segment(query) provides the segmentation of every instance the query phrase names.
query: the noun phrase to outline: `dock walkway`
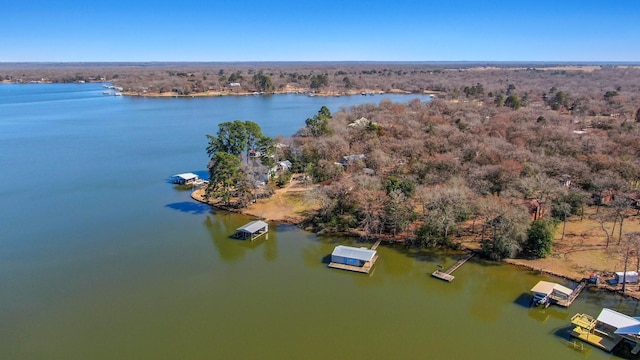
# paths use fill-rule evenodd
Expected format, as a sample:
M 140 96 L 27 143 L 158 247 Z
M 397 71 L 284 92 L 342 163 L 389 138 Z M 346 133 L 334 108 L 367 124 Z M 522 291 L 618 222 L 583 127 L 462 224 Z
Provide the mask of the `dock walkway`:
M 377 240 L 371 248 L 371 250 L 376 250 L 379 246 L 381 244 L 382 240 L 378 240 L 378 242 Z
M 452 266 L 444 272 L 437 270 L 432 273 L 432 276 L 446 281 L 451 282 L 455 277 L 451 274 L 465 263 L 475 255 L 475 252 L 471 252 L 459 260 Z

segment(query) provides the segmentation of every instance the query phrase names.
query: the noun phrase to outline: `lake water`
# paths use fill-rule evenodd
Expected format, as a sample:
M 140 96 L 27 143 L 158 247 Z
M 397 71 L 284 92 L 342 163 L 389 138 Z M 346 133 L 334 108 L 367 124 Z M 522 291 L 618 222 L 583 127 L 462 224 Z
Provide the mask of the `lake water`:
M 452 284 L 429 277 L 438 264 L 451 265 L 457 258 L 446 253 L 379 247 L 380 258 L 371 276 L 330 269 L 323 262 L 336 244 L 353 240 L 316 236 L 291 226 L 272 224 L 267 238 L 251 243 L 229 239 L 229 235 L 251 218 L 214 210 L 191 200 L 188 192 L 173 187 L 166 179 L 174 173 L 206 170 L 206 134 L 216 134 L 218 122 L 240 119 L 257 121 L 269 136 L 292 134 L 325 104 L 333 111 L 356 104 L 381 100 L 408 101 L 416 96 L 386 95 L 329 98 L 294 95 L 175 99 L 154 99 L 104 96 L 100 84 L 64 85 L 0 85 L 0 359 L 325 359 L 329 358 L 412 359 L 608 359 L 612 356 L 587 345 L 581 353 L 567 346 L 569 318 L 578 311 L 596 315 L 604 305 L 634 316 L 638 311 L 638 302 L 603 293 L 584 292 L 571 308 L 530 309 L 527 292 L 538 280 L 551 278 L 514 267 L 473 260 L 457 270 Z

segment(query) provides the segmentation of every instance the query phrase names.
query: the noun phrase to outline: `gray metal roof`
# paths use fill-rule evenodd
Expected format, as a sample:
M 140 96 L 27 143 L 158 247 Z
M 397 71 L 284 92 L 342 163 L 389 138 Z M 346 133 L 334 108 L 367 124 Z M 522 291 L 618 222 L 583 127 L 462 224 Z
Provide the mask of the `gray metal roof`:
M 255 220 L 235 230 L 242 232 L 247 232 L 252 234 L 264 228 L 268 228 L 268 224 L 265 222 L 259 220 Z
M 332 255 L 364 261 L 371 261 L 376 254 L 376 250 L 372 250 L 364 248 L 357 248 L 348 246 L 338 245 L 332 253 Z

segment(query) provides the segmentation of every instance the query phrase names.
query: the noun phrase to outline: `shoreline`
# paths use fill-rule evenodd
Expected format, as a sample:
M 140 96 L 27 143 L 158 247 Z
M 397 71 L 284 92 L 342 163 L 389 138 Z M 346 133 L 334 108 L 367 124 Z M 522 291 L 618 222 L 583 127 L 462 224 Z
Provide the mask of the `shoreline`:
M 301 227 L 304 218 L 299 216 L 295 217 L 288 216 L 282 217 L 266 217 L 260 216 L 251 211 L 247 211 L 247 209 L 237 209 L 227 207 L 218 203 L 208 202 L 204 200 L 204 188 L 199 188 L 192 191 L 191 196 L 195 201 L 209 205 L 218 209 L 248 216 L 252 216 L 263 220 Z M 577 283 L 585 279 L 584 277 L 580 278 L 571 274 L 559 271 L 554 271 L 534 263 L 530 264 L 525 263 L 522 259 L 503 259 L 499 263 L 512 265 L 527 270 L 560 278 Z M 640 285 L 636 284 L 628 284 L 624 295 L 618 285 L 609 285 L 604 281 L 598 284 L 589 284 L 589 287 L 595 287 L 600 291 L 606 291 L 610 293 L 619 295 L 637 300 L 640 300 Z M 462 248 L 467 251 L 476 251 L 476 249 L 463 245 Z
M 221 210 L 233 213 L 245 215 L 254 217 L 261 220 L 297 226 L 299 227 L 304 219 L 301 217 L 278 217 L 272 218 L 261 216 L 251 211 L 245 211 L 248 209 L 239 209 L 226 206 L 220 203 L 209 202 L 204 199 L 204 187 L 199 188 L 191 192 L 191 198 L 196 201 L 201 203 L 206 204 Z
M 422 92 L 414 92 L 398 89 L 393 89 L 389 91 L 373 90 L 369 89 L 345 91 L 330 91 L 314 92 L 307 89 L 293 89 L 289 90 L 281 90 L 270 92 L 247 92 L 215 91 L 197 92 L 186 95 L 177 94 L 174 92 L 167 92 L 163 93 L 155 92 L 146 92 L 144 93 L 132 91 L 124 91 L 120 93 L 125 96 L 137 97 L 160 98 L 185 98 L 208 97 L 239 96 L 262 96 L 285 95 L 299 95 L 325 97 L 355 96 L 382 95 L 386 94 L 427 95 L 434 97 L 442 94 L 441 92 L 426 90 Z

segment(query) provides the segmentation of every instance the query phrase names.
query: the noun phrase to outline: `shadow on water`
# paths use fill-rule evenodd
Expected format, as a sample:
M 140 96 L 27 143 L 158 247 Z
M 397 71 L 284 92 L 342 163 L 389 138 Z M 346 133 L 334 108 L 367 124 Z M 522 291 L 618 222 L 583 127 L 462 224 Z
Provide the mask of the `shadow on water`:
M 564 327 L 557 328 L 552 331 L 552 334 L 561 342 L 565 345 L 570 349 L 575 351 L 579 353 L 585 357 L 589 357 L 589 356 L 593 350 L 602 351 L 602 350 L 596 348 L 591 345 L 571 336 L 570 334 L 573 327 L 571 326 L 562 326 Z
M 331 254 L 328 254 L 321 258 L 321 263 L 327 265 L 331 263 Z
M 270 231 L 266 234 L 260 236 L 252 241 L 248 239 L 245 240 L 234 237 L 237 228 L 243 224 L 244 220 L 237 218 L 237 215 L 224 211 L 217 211 L 213 207 L 210 215 L 204 220 L 203 224 L 209 235 L 212 243 L 223 261 L 231 263 L 243 259 L 247 254 L 258 248 L 263 248 L 263 256 L 266 260 L 271 261 L 277 259 L 278 253 L 277 242 L 278 236 L 277 232 Z
M 528 311 L 527 315 L 531 318 L 539 322 L 544 323 L 550 318 L 565 321 L 569 321 L 570 315 L 567 309 L 552 305 L 546 308 L 542 307 L 533 307 Z
M 166 207 L 175 210 L 196 215 L 206 214 L 212 212 L 212 208 L 210 205 L 197 202 L 192 202 L 186 201 L 182 202 L 167 204 Z
M 288 224 L 283 224 L 285 223 L 281 224 L 277 224 L 277 227 L 276 225 L 277 232 L 292 232 L 299 231 L 299 228 L 294 225 Z
M 527 293 L 523 293 L 515 299 L 514 304 L 518 305 L 525 308 L 531 308 L 532 306 L 532 296 Z

